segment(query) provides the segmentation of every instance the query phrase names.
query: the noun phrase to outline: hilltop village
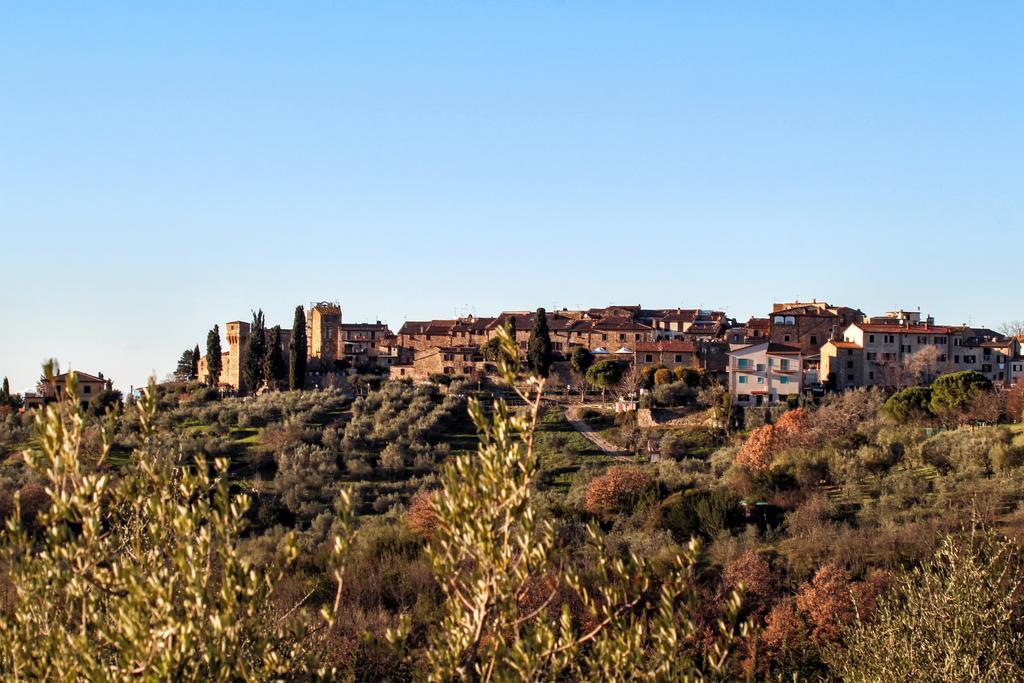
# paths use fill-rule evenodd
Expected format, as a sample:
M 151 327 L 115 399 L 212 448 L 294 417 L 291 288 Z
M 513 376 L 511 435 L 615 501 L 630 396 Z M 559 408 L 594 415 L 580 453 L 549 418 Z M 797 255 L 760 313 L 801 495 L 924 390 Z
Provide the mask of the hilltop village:
M 346 376 L 362 371 L 388 375 L 391 379 L 418 382 L 459 378 L 477 380 L 492 373 L 495 368 L 485 349 L 501 328 L 509 330 L 524 355 L 539 311 L 545 317 L 553 358 L 549 388 L 567 389 L 582 382 L 569 360 L 576 349 L 586 349 L 594 362 L 610 361 L 627 371 L 694 369 L 728 389 L 733 405 L 752 406 L 789 402 L 803 394 L 868 387 L 892 390 L 929 381 L 942 374 L 965 370 L 980 372 L 996 386 L 1013 386 L 1024 373 L 1021 338 L 963 324 L 941 324 L 917 311 L 896 310 L 869 316 L 859 309 L 815 300 L 773 304 L 768 315 L 739 322 L 722 311 L 697 309 L 648 309 L 636 304 L 577 310 L 504 311 L 492 317 L 466 317 L 405 322 L 396 333 L 384 322 L 346 323 L 339 302 L 316 302 L 305 308 L 306 388 L 344 386 Z M 225 323 L 228 346 L 221 358 L 220 387 L 228 392 L 252 391 L 245 384 L 240 359 L 250 334 L 250 323 L 238 320 Z M 287 359 L 293 330 L 281 329 L 277 337 L 282 356 Z M 202 355 L 197 364 L 198 380 L 208 377 L 208 357 Z

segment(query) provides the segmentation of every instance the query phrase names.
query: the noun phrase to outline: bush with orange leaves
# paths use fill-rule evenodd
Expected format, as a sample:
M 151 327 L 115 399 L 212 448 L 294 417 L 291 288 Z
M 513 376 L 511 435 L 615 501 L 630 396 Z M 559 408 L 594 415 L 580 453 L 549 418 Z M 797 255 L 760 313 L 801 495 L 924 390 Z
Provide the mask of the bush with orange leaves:
M 876 569 L 869 572 L 862 581 L 854 582 L 845 570 L 834 564 L 828 564 L 819 568 L 812 580 L 803 584 L 795 597 L 785 597 L 773 607 L 766 618 L 760 637 L 762 659 L 760 665 L 770 670 L 799 673 L 801 678 L 813 678 L 821 673 L 823 665 L 820 654 L 840 640 L 846 630 L 860 621 L 868 621 L 875 612 L 879 597 L 888 590 L 891 580 L 888 572 Z
M 742 585 L 744 594 L 745 606 L 756 612 L 770 600 L 775 591 L 775 582 L 768 563 L 761 554 L 754 550 L 747 550 L 726 566 L 723 572 L 723 580 L 728 587 L 736 589 Z
M 414 533 L 428 539 L 432 536 L 438 525 L 437 517 L 433 507 L 433 502 L 435 494 L 433 491 L 421 491 L 412 498 L 406 517 L 406 523 L 410 530 Z
M 635 503 L 648 484 L 650 476 L 638 466 L 611 466 L 601 475 L 591 481 L 586 491 L 584 504 L 587 511 L 596 515 L 607 515 L 627 508 Z
M 808 426 L 808 418 L 802 407 L 787 412 L 774 424 L 766 424 L 753 431 L 735 458 L 735 462 L 755 474 L 765 471 L 770 468 L 776 454 L 783 450 L 801 445 Z

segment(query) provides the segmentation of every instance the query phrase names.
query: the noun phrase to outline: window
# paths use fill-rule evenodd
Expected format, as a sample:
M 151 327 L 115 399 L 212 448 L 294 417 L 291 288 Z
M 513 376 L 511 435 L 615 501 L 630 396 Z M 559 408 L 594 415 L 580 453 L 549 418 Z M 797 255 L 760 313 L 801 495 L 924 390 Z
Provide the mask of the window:
M 751 360 L 742 358 L 738 360 L 738 367 L 741 369 L 748 369 L 749 367 L 750 361 Z
M 454 372 L 454 368 L 450 367 L 445 367 L 444 370 L 444 374 L 453 374 Z
M 682 355 L 680 354 L 675 354 L 675 362 L 677 363 L 681 363 L 682 361 Z
M 849 369 L 853 369 L 854 365 L 854 362 L 852 361 L 847 361 L 847 368 Z
M 602 333 L 601 338 L 603 341 L 607 341 L 608 337 L 608 335 L 607 334 L 603 334 Z
M 917 343 L 922 344 L 927 344 L 927 340 L 928 340 L 927 336 L 918 336 L 917 339 Z
M 910 345 L 902 345 L 900 346 L 901 352 L 910 352 L 911 348 Z
M 641 339 L 641 334 L 637 333 L 639 334 L 635 334 L 635 340 L 638 341 Z
M 769 358 L 768 360 L 768 364 L 769 368 L 775 367 L 774 366 L 774 360 L 773 358 Z
M 759 376 L 758 378 L 757 376 L 757 384 L 764 384 L 764 377 Z
M 869 371 L 868 376 L 869 374 L 869 379 L 872 380 L 874 379 L 874 373 L 873 371 Z
M 745 394 L 742 394 L 737 397 L 737 400 L 742 402 L 746 402 L 749 400 L 749 396 Z
M 946 344 L 946 338 L 944 337 L 934 337 L 933 339 L 933 343 L 938 345 L 942 345 Z
M 865 354 L 868 361 L 872 361 L 876 360 L 877 356 L 877 352 L 869 352 Z
M 92 389 L 91 385 L 83 385 L 83 393 L 86 394 L 90 394 Z
M 789 370 L 789 360 L 787 359 L 781 359 L 780 362 L 780 370 L 785 371 Z
M 847 382 L 852 383 L 854 382 L 854 375 L 852 374 L 847 374 Z
M 653 354 L 646 354 L 645 357 L 645 362 L 648 363 L 652 363 L 653 361 Z
M 757 364 L 756 367 L 756 371 L 759 372 L 764 372 L 765 368 L 765 364 Z
M 895 335 L 886 335 L 885 339 L 885 343 L 895 343 Z
M 453 354 L 448 353 L 444 353 L 446 354 L 443 354 L 443 360 L 445 361 L 449 361 L 453 360 Z
M 619 341 L 625 341 L 626 337 L 626 335 L 624 334 L 619 334 Z
M 875 335 L 872 334 L 868 336 L 868 339 L 869 343 L 874 343 L 875 341 Z
M 787 334 L 785 335 L 784 336 L 784 342 L 790 342 L 791 340 L 791 335 Z
M 469 374 L 472 370 L 473 369 L 469 366 L 464 366 L 463 369 L 463 373 L 465 374 Z
M 851 349 L 847 349 L 847 354 L 848 356 L 852 356 L 853 354 L 853 350 Z
M 818 344 L 817 336 L 815 335 L 811 335 L 810 338 L 810 342 L 813 346 Z
M 780 384 L 785 385 L 789 383 L 789 378 L 787 377 L 781 377 L 779 380 Z
M 738 382 L 741 384 L 746 384 L 748 379 L 746 375 L 742 375 L 738 377 Z
M 958 355 L 954 355 L 954 363 L 959 364 L 960 362 L 960 356 Z

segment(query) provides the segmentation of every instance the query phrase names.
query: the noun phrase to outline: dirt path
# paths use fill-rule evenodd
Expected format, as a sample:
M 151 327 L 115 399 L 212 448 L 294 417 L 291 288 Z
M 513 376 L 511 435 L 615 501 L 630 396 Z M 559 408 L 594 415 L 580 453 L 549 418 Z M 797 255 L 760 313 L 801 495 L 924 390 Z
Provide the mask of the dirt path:
M 633 462 L 628 456 L 628 452 L 619 448 L 614 444 L 596 434 L 592 427 L 585 422 L 579 419 L 579 406 L 571 406 L 566 411 L 566 419 L 572 427 L 598 448 L 606 454 L 620 460 L 628 462 Z

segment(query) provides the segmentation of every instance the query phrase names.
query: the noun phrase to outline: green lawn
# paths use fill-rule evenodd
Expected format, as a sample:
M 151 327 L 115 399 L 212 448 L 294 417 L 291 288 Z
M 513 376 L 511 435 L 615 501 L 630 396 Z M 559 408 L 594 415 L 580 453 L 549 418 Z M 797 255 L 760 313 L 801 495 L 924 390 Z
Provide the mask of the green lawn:
M 575 473 L 586 463 L 605 463 L 611 461 L 608 457 L 572 427 L 559 409 L 548 411 L 541 417 L 535 437 L 535 450 L 539 457 L 541 469 L 541 481 L 546 485 L 561 491 L 567 490 Z

